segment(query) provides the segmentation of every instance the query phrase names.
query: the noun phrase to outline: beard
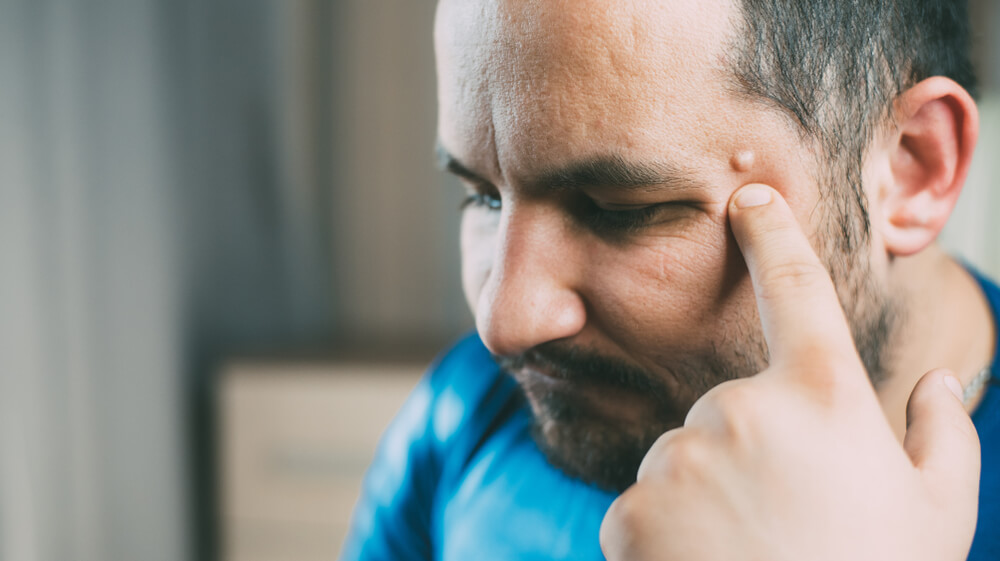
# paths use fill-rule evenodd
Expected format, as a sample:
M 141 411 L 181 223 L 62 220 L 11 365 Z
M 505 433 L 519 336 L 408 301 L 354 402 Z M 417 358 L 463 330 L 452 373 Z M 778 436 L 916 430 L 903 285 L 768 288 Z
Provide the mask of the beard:
M 709 351 L 692 356 L 666 358 L 660 366 L 666 373 L 657 374 L 625 359 L 609 356 L 560 341 L 545 343 L 515 357 L 494 357 L 501 368 L 515 378 L 529 402 L 533 416 L 533 438 L 550 463 L 569 475 L 606 490 L 620 492 L 632 485 L 644 456 L 660 435 L 680 426 L 694 401 L 714 386 L 729 380 L 751 376 L 767 368 L 768 352 L 755 306 L 752 313 L 736 319 L 734 328 L 716 338 Z M 901 308 L 873 274 L 863 251 L 829 246 L 830 237 L 822 236 L 817 248 L 832 277 L 854 339 L 856 348 L 874 386 L 886 380 L 892 340 Z M 601 405 L 607 395 L 629 406 L 615 411 Z M 829 221 L 821 231 L 833 225 Z
M 723 358 L 715 353 L 673 365 L 669 375 L 679 383 L 669 384 L 664 377 L 619 358 L 607 356 L 560 342 L 549 342 L 516 357 L 494 357 L 501 368 L 515 378 L 530 405 L 532 413 L 532 436 L 549 462 L 569 475 L 606 490 L 621 492 L 635 482 L 639 465 L 648 450 L 660 435 L 681 425 L 694 399 L 707 391 L 716 384 L 762 370 L 746 362 L 759 354 Z M 612 396 L 627 404 L 628 411 L 608 411 L 601 403 Z M 683 393 L 675 388 L 683 385 Z

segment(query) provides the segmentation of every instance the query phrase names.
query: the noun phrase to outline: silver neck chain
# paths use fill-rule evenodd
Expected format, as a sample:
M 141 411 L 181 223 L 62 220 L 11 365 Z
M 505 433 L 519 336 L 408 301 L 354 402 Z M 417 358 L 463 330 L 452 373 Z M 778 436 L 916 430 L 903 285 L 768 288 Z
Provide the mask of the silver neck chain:
M 963 403 L 967 405 L 978 396 L 986 383 L 990 379 L 991 369 L 988 365 L 978 373 L 965 387 L 963 393 Z

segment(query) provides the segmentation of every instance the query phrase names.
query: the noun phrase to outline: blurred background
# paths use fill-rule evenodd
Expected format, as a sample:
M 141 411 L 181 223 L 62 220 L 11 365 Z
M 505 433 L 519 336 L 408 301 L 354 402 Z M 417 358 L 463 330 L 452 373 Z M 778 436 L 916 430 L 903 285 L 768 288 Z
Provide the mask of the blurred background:
M 407 0 L 0 0 L 0 561 L 314 560 L 335 558 L 364 467 L 380 431 L 435 353 L 472 326 L 460 290 L 457 236 L 459 188 L 436 171 L 432 154 L 436 108 L 431 34 L 434 2 Z M 977 60 L 982 80 L 983 137 L 970 182 L 944 240 L 947 246 L 995 277 L 1000 273 L 997 221 L 1000 131 L 1000 2 L 974 0 Z

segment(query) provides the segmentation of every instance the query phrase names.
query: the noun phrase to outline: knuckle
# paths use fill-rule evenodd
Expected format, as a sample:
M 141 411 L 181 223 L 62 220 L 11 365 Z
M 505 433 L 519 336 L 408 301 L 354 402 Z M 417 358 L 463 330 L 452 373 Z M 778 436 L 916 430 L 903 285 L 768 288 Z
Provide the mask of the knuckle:
M 638 484 L 661 484 L 674 485 L 690 479 L 695 475 L 706 469 L 710 462 L 710 446 L 706 436 L 690 428 L 685 428 L 680 430 L 668 432 L 661 436 L 648 451 L 639 468 Z
M 782 366 L 804 375 L 792 378 L 820 404 L 826 407 L 835 407 L 841 404 L 851 404 L 871 395 L 873 390 L 869 375 L 857 354 L 848 352 L 838 352 L 829 348 L 826 341 L 809 339 L 798 343 L 796 359 Z
M 703 397 L 704 403 L 697 404 L 705 408 L 710 412 L 702 411 L 698 412 L 701 419 L 730 439 L 739 439 L 748 435 L 766 414 L 767 406 L 767 395 L 748 380 L 739 380 L 718 386 Z
M 636 541 L 636 536 L 642 533 L 644 525 L 649 518 L 647 493 L 643 493 L 640 487 L 633 486 L 615 499 L 606 513 L 601 525 L 599 533 L 599 542 L 604 553 L 610 558 L 621 558 L 626 556 L 623 550 L 628 544 Z
M 760 285 L 762 297 L 771 299 L 783 296 L 787 291 L 800 291 L 804 289 L 813 289 L 830 283 L 829 272 L 816 260 L 799 261 L 786 261 L 772 264 L 762 272 Z
M 663 449 L 663 463 L 664 475 L 669 479 L 684 479 L 693 474 L 697 474 L 710 464 L 709 453 L 709 447 L 704 437 L 696 433 L 689 431 L 670 440 Z
M 831 390 L 835 389 L 839 377 L 844 375 L 847 370 L 846 361 L 842 361 L 831 351 L 829 343 L 818 334 L 807 333 L 802 336 L 801 340 L 795 342 L 795 355 L 773 365 L 778 369 L 797 374 L 805 374 L 804 378 L 812 385 L 821 386 L 825 389 Z
M 718 407 L 725 417 L 737 419 L 748 419 L 757 416 L 759 412 L 759 392 L 755 391 L 750 384 L 738 384 L 730 387 L 718 393 L 715 399 Z
M 605 523 L 611 521 L 621 526 L 630 527 L 634 527 L 633 522 L 642 520 L 645 509 L 644 493 L 642 493 L 640 487 L 633 486 L 618 497 L 612 504 L 605 517 Z

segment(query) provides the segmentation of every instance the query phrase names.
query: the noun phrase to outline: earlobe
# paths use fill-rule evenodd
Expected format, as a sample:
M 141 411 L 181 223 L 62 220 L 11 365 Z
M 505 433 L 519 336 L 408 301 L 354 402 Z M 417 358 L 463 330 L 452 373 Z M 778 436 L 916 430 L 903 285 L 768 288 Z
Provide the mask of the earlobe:
M 967 91 L 949 78 L 935 77 L 920 82 L 901 95 L 896 105 L 896 130 L 888 150 L 891 177 L 881 196 L 881 228 L 888 252 L 897 256 L 911 255 L 920 251 L 932 243 L 943 228 L 954 207 L 965 181 L 978 135 L 978 111 L 975 103 Z

